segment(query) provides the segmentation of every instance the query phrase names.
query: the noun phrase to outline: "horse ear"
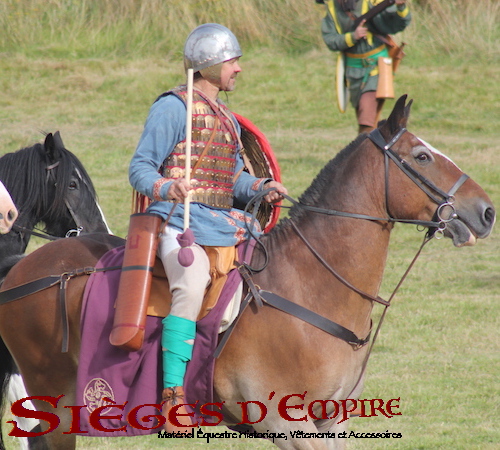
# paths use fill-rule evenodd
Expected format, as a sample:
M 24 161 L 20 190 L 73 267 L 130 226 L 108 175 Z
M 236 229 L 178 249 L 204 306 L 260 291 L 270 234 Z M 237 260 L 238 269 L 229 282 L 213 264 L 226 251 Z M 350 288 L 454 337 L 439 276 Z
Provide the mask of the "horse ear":
M 413 100 L 410 100 L 406 106 L 407 95 L 405 94 L 398 99 L 391 113 L 388 118 L 382 126 L 381 129 L 382 134 L 387 138 L 394 135 L 398 131 L 402 128 L 406 128 L 410 112 L 411 107 Z
M 54 135 L 54 143 L 57 150 L 61 151 L 65 149 L 65 147 L 61 137 L 59 131 L 55 131 L 57 132 Z
M 50 161 L 53 162 L 60 160 L 61 151 L 65 148 L 61 137 L 58 130 L 55 134 L 49 133 L 46 136 L 44 144 L 44 148 L 47 156 Z

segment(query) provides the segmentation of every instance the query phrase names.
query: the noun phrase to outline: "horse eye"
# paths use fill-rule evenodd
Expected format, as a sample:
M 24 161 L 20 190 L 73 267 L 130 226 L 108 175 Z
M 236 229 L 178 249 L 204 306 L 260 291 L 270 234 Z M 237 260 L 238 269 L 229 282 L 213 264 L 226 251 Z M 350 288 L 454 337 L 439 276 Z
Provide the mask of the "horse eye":
M 78 186 L 76 182 L 75 181 L 71 181 L 69 185 L 69 189 L 72 190 L 78 189 L 77 188 Z
M 431 160 L 430 156 L 427 153 L 423 152 L 421 153 L 420 153 L 416 156 L 416 160 L 422 163 L 427 162 Z

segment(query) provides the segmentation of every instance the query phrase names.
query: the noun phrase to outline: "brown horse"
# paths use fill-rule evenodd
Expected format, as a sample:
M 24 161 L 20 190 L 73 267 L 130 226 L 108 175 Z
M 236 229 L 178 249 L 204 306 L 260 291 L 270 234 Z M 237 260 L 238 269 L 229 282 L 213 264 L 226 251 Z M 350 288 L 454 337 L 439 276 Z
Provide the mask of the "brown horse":
M 346 430 L 348 421 L 341 418 L 354 407 L 346 399 L 358 399 L 362 389 L 362 368 L 369 346 L 362 344 L 370 334 L 372 306 L 381 284 L 393 222 L 407 222 L 437 228 L 457 246 L 470 245 L 490 234 L 495 221 L 495 210 L 486 193 L 448 158 L 406 130 L 410 107 L 405 96 L 398 100 L 388 120 L 368 136 L 360 136 L 328 163 L 290 211 L 289 217 L 263 237 L 250 266 L 262 269 L 253 274 L 253 282 L 260 287 L 321 316 L 330 328 L 333 321 L 351 337 L 335 336 L 302 319 L 273 307 L 252 302 L 241 315 L 215 365 L 214 389 L 217 401 L 223 402 L 224 424 L 251 423 L 257 433 L 283 433 L 286 438 L 272 439 L 281 448 L 343 448 L 346 439 L 338 439 L 339 433 Z M 61 353 L 61 315 L 58 299 L 59 287 L 52 287 L 0 306 L 0 335 L 21 371 L 30 396 L 64 396 L 54 410 L 47 402 L 35 403 L 40 410 L 58 414 L 61 420 L 58 429 L 45 435 L 49 448 L 68 449 L 75 446 L 75 435 L 62 433 L 70 428 L 71 418 L 67 406 L 75 405 L 75 382 L 80 344 L 80 311 L 86 276 L 71 279 L 67 292 L 67 313 L 69 320 L 69 352 Z M 35 251 L 11 269 L 1 289 L 6 290 L 39 278 L 94 265 L 107 250 L 123 243 L 120 238 L 90 235 L 50 243 Z M 331 438 L 314 435 L 309 439 L 300 438 L 300 433 L 313 433 L 330 432 Z M 241 402 L 249 402 L 248 417 L 242 417 Z M 6 355 L 1 361 L 3 371 L 8 360 Z

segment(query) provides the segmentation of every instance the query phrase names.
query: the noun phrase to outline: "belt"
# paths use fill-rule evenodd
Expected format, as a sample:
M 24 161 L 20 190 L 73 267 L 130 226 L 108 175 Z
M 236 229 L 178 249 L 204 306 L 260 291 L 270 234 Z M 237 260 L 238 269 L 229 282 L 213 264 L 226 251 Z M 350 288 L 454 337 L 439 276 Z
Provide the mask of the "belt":
M 374 65 L 379 57 L 388 57 L 389 55 L 387 48 L 384 43 L 383 45 L 363 54 L 358 54 L 346 53 L 346 66 L 350 67 L 361 68 Z

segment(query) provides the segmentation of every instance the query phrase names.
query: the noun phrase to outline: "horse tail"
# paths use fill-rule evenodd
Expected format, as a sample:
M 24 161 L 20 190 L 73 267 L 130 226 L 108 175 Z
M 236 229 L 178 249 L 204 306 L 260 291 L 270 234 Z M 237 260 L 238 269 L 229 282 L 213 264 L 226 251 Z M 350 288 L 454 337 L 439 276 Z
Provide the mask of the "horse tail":
M 10 378 L 15 370 L 15 364 L 12 356 L 10 352 L 7 348 L 2 338 L 0 336 L 0 406 L 0 418 L 4 416 L 6 405 L 6 401 Z M 1 427 L 0 428 L 0 449 L 5 449 Z

